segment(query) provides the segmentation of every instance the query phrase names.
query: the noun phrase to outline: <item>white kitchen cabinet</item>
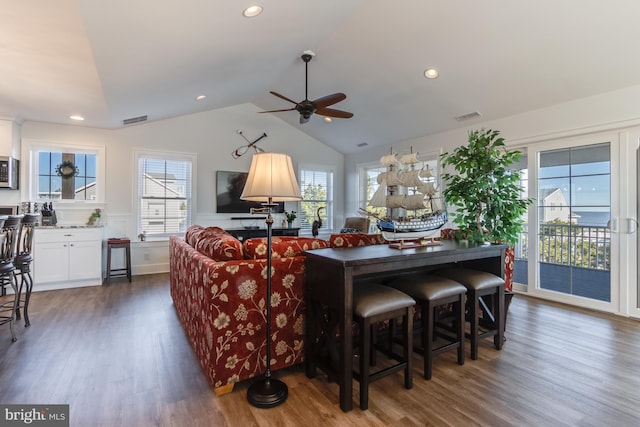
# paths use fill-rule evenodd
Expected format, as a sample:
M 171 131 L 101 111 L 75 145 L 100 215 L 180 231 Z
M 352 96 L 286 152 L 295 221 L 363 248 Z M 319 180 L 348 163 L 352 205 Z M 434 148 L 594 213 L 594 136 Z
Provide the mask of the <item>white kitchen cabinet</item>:
M 95 285 L 100 285 L 102 281 L 102 228 L 45 228 L 41 227 L 36 230 L 34 238 L 34 290 L 56 289 Z

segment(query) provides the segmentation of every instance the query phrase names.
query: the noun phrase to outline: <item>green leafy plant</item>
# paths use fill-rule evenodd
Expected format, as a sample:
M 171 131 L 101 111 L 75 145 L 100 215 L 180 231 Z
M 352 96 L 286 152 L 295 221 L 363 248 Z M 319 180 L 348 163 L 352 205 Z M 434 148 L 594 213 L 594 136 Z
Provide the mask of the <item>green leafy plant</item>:
M 297 218 L 297 214 L 296 211 L 290 211 L 292 212 L 285 211 L 285 215 L 287 220 L 287 222 L 291 223 L 292 222 Z
M 447 183 L 443 194 L 448 204 L 456 206 L 456 211 L 452 213 L 453 221 L 459 228 L 456 238 L 463 238 L 477 242 L 507 243 L 513 245 L 517 242 L 524 223 L 528 205 L 532 203 L 532 199 L 521 197 L 522 191 L 519 174 L 508 167 L 520 159 L 521 155 L 519 151 L 507 149 L 498 131 L 482 129 L 469 132 L 468 145 L 458 147 L 450 153 L 446 152 L 441 155 L 442 168 L 452 167 L 456 173 L 443 173 L 442 178 Z
M 87 223 L 87 225 L 95 225 L 98 221 L 101 216 L 101 209 L 96 208 L 91 214 Z

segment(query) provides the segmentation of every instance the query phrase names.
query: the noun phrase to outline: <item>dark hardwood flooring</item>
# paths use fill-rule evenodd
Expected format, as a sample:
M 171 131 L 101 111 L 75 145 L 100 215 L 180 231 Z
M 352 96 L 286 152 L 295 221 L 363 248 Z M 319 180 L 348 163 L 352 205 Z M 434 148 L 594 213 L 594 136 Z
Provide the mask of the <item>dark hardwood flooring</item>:
M 70 404 L 72 426 L 446 426 L 640 426 L 640 321 L 557 305 L 517 295 L 511 306 L 507 323 L 507 341 L 500 353 L 491 347 L 491 339 L 482 342 L 479 361 L 466 360 L 465 366 L 456 365 L 455 350 L 436 357 L 432 381 L 423 380 L 420 357 L 415 355 L 414 388 L 404 390 L 400 373 L 371 384 L 369 411 L 361 411 L 357 406 L 358 392 L 354 381 L 354 411 L 344 414 L 338 406 L 338 387 L 322 376 L 309 380 L 301 367 L 274 373 L 289 385 L 289 398 L 282 406 L 266 410 L 252 407 L 246 402 L 247 383 L 237 384 L 234 392 L 217 398 L 208 384 L 178 322 L 169 293 L 168 274 L 135 277 L 132 284 L 120 279 L 104 286 L 34 293 L 30 310 L 31 326 L 25 329 L 23 321 L 17 324 L 18 341 L 11 344 L 8 324 L 0 328 L 0 402 L 22 404 Z

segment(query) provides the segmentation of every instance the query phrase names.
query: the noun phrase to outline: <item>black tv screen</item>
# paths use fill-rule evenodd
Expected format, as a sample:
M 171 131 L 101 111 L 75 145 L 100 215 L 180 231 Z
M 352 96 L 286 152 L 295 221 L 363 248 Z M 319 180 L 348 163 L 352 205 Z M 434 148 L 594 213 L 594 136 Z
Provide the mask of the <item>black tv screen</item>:
M 249 214 L 252 207 L 257 208 L 263 207 L 261 203 L 242 200 L 240 198 L 248 176 L 248 172 L 217 171 L 216 176 L 216 213 L 236 213 Z M 273 212 L 280 213 L 284 212 L 284 202 L 279 202 L 277 207 L 273 208 Z

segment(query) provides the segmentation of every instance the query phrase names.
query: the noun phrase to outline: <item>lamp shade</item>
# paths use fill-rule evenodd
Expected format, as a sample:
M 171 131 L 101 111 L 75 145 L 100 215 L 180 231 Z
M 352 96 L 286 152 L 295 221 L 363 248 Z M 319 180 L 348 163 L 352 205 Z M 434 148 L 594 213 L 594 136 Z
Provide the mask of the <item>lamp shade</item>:
M 290 156 L 279 153 L 254 153 L 251 165 L 247 180 L 240 199 L 251 201 L 262 202 L 266 202 L 270 201 L 275 202 L 294 201 L 302 199 Z

